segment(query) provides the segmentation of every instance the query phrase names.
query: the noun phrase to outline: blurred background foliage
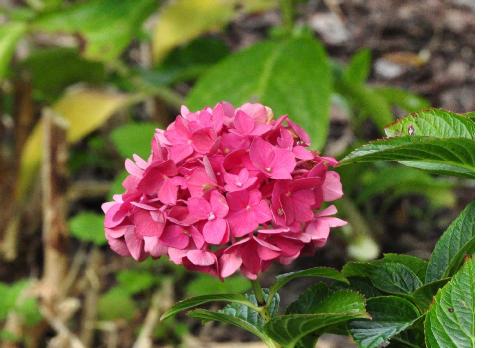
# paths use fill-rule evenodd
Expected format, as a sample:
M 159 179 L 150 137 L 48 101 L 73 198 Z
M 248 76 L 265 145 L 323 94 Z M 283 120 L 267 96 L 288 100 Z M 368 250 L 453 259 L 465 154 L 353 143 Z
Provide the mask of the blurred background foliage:
M 7 347 L 67 346 L 148 347 L 159 345 L 200 346 L 200 340 L 187 335 L 193 324 L 187 320 L 158 322 L 158 313 L 179 298 L 210 293 L 245 291 L 249 281 L 239 276 L 222 282 L 205 275 L 190 274 L 164 260 L 147 260 L 138 264 L 112 254 L 106 246 L 100 204 L 122 190 L 123 162 L 135 153 L 145 158 L 150 154 L 150 139 L 155 129 L 167 127 L 183 103 L 195 110 L 225 99 L 237 105 L 248 101 L 261 102 L 272 107 L 276 115 L 287 114 L 306 128 L 313 140 L 314 147 L 340 159 L 347 151 L 383 134 L 383 128 L 401 115 L 440 105 L 458 113 L 473 110 L 473 6 L 465 1 L 414 1 L 376 0 L 366 4 L 360 1 L 249 0 L 100 0 L 78 1 L 48 0 L 5 1 L 0 3 L 0 103 L 1 107 L 0 220 L 0 342 Z M 384 252 L 404 252 L 426 257 L 442 229 L 473 196 L 473 189 L 466 181 L 437 177 L 418 170 L 386 163 L 357 165 L 340 168 L 346 197 L 337 204 L 342 218 L 350 221 L 315 258 L 306 258 L 290 266 L 273 267 L 267 276 L 309 264 L 340 266 L 348 259 L 374 259 Z M 67 230 L 71 237 L 68 252 L 67 293 L 59 303 L 57 319 L 39 305 L 40 289 L 39 279 L 43 270 L 42 207 L 39 176 L 44 134 L 41 114 L 54 113 L 67 122 L 69 184 L 64 194 L 67 201 Z M 242 333 L 221 330 L 215 336 L 223 340 L 248 340 Z

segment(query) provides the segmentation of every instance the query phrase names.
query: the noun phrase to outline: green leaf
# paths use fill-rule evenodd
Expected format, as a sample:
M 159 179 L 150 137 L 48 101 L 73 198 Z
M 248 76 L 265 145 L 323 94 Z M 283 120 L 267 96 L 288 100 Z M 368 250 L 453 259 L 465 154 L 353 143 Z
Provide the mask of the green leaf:
M 298 278 L 307 277 L 317 277 L 335 280 L 343 282 L 348 284 L 348 280 L 338 271 L 332 268 L 326 267 L 317 267 L 309 269 L 293 272 L 282 274 L 277 276 L 275 283 L 271 286 L 269 295 L 270 299 L 284 286 L 290 281 Z
M 9 312 L 13 311 L 18 314 L 27 326 L 33 326 L 40 322 L 42 318 L 38 308 L 38 302 L 31 292 L 31 288 L 33 284 L 32 280 L 23 279 L 11 284 L 0 283 L 0 321 L 5 320 Z
M 418 136 L 428 136 L 442 138 L 464 138 L 474 140 L 475 136 L 475 122 L 472 118 L 440 109 L 430 109 L 412 114 L 402 118 L 385 128 L 386 135 L 389 137 L 394 137 L 411 135 Z
M 295 347 L 305 347 L 310 341 L 314 341 L 313 337 L 309 338 L 308 336 L 316 332 L 320 332 L 328 327 L 346 322 L 352 319 L 357 318 L 366 317 L 364 298 L 360 294 L 348 291 L 341 291 L 330 294 L 338 297 L 333 301 L 331 300 L 329 307 L 315 308 L 322 313 L 304 314 L 290 314 L 274 317 L 264 327 L 265 332 L 274 340 L 286 348 Z
M 69 228 L 71 235 L 82 241 L 91 242 L 97 245 L 102 245 L 106 244 L 106 240 L 104 230 L 104 218 L 102 214 L 98 214 L 91 212 L 80 212 L 69 220 Z
M 426 316 L 425 325 L 426 344 L 428 348 L 436 348 L 443 347 L 447 348 L 458 347 L 474 347 L 474 328 L 475 304 L 474 276 L 475 266 L 473 260 L 468 260 L 449 282 L 437 293 L 434 303 L 429 310 Z
M 307 289 L 300 295 L 298 299 L 289 305 L 286 311 L 286 314 L 310 314 L 325 313 L 343 311 L 360 311 L 364 310 L 364 297 L 357 292 L 349 290 L 335 290 L 322 283 L 317 283 Z
M 450 225 L 436 244 L 430 259 L 425 278 L 425 282 L 428 283 L 451 276 L 456 271 L 463 260 L 465 254 L 471 250 L 474 246 L 475 226 L 475 203 L 470 203 Z
M 167 311 L 161 316 L 161 320 L 164 320 L 182 311 L 202 305 L 202 304 L 219 301 L 224 302 L 230 302 L 239 303 L 247 306 L 255 310 L 258 310 L 258 307 L 248 300 L 244 295 L 240 294 L 214 294 L 210 295 L 206 295 L 188 298 L 177 303 Z
M 105 320 L 116 320 L 118 319 L 131 320 L 134 316 L 137 311 L 137 308 L 135 303 L 131 297 L 123 288 L 117 286 L 112 288 L 103 295 L 99 299 L 97 306 L 98 312 L 100 319 Z
M 275 347 L 274 343 L 271 340 L 266 334 L 261 331 L 255 326 L 246 321 L 234 316 L 220 312 L 215 312 L 202 309 L 197 309 L 187 313 L 191 317 L 197 319 L 212 321 L 217 321 L 238 327 L 255 335 L 261 339 L 268 347 Z
M 123 182 L 125 178 L 129 175 L 125 170 L 121 170 L 116 176 L 112 182 L 110 189 L 106 197 L 107 197 L 108 200 L 112 200 L 113 195 L 116 194 L 121 194 L 125 191 L 122 185 Z
M 79 82 L 84 82 L 95 85 L 103 82 L 105 78 L 105 69 L 103 64 L 96 62 L 86 60 L 79 55 L 76 49 L 60 48 L 49 48 L 47 49 L 39 49 L 33 52 L 23 63 L 31 75 L 35 98 L 51 102 L 60 96 L 66 87 Z
M 372 57 L 370 49 L 361 49 L 353 55 L 349 63 L 344 70 L 344 77 L 348 82 L 353 83 L 361 84 L 366 82 L 370 73 Z
M 386 253 L 380 261 L 384 263 L 391 262 L 400 263 L 407 267 L 418 276 L 421 281 L 424 281 L 427 267 L 428 267 L 428 262 L 418 257 L 404 254 Z
M 198 276 L 187 284 L 186 291 L 186 295 L 190 297 L 195 296 L 208 295 L 220 293 L 243 293 L 250 289 L 251 285 L 250 281 L 246 278 L 241 276 L 235 276 L 225 279 L 223 282 L 216 278 L 209 275 L 199 274 Z
M 394 296 L 384 296 L 371 298 L 367 300 L 367 310 L 373 319 L 367 320 L 360 319 L 351 321 L 348 325 L 352 336 L 359 348 L 376 348 L 389 343 L 389 340 L 412 325 L 417 320 L 419 313 L 416 307 L 409 301 L 403 298 Z
M 232 55 L 222 61 L 206 72 L 199 80 L 187 97 L 187 105 L 193 109 L 198 109 L 225 100 L 237 105 L 250 101 L 257 101 L 271 107 L 276 115 L 286 114 L 306 129 L 312 138 L 314 148 L 319 149 L 325 144 L 328 132 L 330 104 L 330 70 L 325 51 L 319 42 L 310 38 L 295 38 L 284 41 L 275 41 L 259 43 Z
M 375 89 L 377 93 L 384 97 L 384 99 L 392 105 L 398 106 L 407 112 L 416 112 L 426 108 L 430 107 L 430 103 L 426 99 L 421 97 L 406 90 L 398 88 L 392 87 L 379 87 Z
M 154 275 L 152 273 L 140 270 L 129 269 L 125 270 L 122 270 L 118 272 L 116 277 L 120 288 L 124 290 L 131 295 L 133 295 L 149 289 L 158 283 L 159 279 Z
M 444 286 L 451 278 L 444 278 L 439 280 L 438 280 L 425 284 L 421 287 L 414 291 L 411 295 L 413 300 L 421 311 L 426 311 L 429 307 L 433 301 L 434 296 L 440 288 Z
M 83 42 L 84 56 L 89 59 L 110 61 L 118 57 L 140 30 L 143 22 L 159 4 L 154 0 L 135 1 L 131 0 L 122 0 L 117 2 L 113 0 L 91 0 L 74 4 L 57 11 L 48 12 L 35 19 L 31 24 L 33 30 L 48 33 L 65 33 L 77 35 Z
M 388 262 L 374 267 L 371 272 L 370 278 L 374 286 L 382 291 L 393 294 L 409 294 L 424 284 L 410 268 L 400 263 Z
M 12 22 L 10 23 L 2 24 L 0 28 L 0 80 L 6 75 L 9 63 L 15 51 L 16 45 L 18 41 L 24 34 L 27 28 L 26 24 L 21 22 Z
M 133 154 L 137 154 L 144 159 L 148 158 L 151 151 L 151 142 L 156 128 L 159 128 L 159 125 L 147 122 L 143 122 L 141 123 L 132 123 L 124 125 L 113 130 L 110 136 L 112 141 L 119 153 L 124 158 L 131 158 Z
M 393 161 L 398 161 L 405 165 L 431 171 L 436 173 L 460 176 L 473 178 L 475 170 L 474 165 L 474 141 L 463 138 L 449 138 L 443 139 L 431 137 L 405 136 L 400 137 L 378 140 L 362 146 L 356 149 L 345 157 L 340 163 L 343 165 L 360 162 Z

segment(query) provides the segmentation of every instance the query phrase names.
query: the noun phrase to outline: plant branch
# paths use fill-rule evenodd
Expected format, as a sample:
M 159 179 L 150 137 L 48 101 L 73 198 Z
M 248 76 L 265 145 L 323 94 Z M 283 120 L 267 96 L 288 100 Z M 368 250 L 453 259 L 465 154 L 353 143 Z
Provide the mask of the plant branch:
M 293 0 L 280 0 L 280 9 L 282 21 L 282 26 L 289 35 L 293 30 L 294 24 L 294 7 Z

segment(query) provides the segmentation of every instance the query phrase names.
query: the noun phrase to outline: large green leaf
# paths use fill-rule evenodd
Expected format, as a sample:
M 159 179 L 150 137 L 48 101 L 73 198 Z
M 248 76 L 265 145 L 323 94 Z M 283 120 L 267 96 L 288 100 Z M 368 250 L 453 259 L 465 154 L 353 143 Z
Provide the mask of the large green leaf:
M 31 23 L 33 30 L 50 33 L 65 33 L 77 35 L 81 39 L 85 58 L 109 61 L 118 57 L 140 30 L 143 22 L 152 12 L 159 3 L 155 0 L 146 0 L 142 1 L 126 0 L 117 1 L 113 0 L 92 0 L 85 2 L 80 2 L 64 8 L 59 11 L 49 12 L 40 16 Z
M 366 82 L 370 73 L 372 57 L 370 49 L 361 49 L 352 56 L 350 62 L 345 68 L 343 73 L 345 78 L 348 82 L 353 83 L 362 84 Z
M 371 317 L 371 320 L 361 319 L 351 321 L 348 325 L 352 336 L 360 348 L 375 348 L 385 345 L 392 338 L 412 325 L 418 318 L 419 312 L 415 306 L 409 301 L 403 298 L 394 296 L 384 296 L 371 298 L 367 300 L 367 310 Z
M 388 262 L 374 267 L 371 272 L 370 278 L 374 286 L 382 291 L 393 294 L 409 294 L 424 284 L 410 268 L 400 263 Z
M 307 277 L 317 277 L 335 280 L 346 283 L 348 283 L 348 281 L 341 272 L 329 267 L 316 267 L 309 269 L 293 272 L 282 274 L 277 276 L 275 282 L 270 289 L 269 299 L 270 299 L 284 286 L 290 281 L 298 278 Z
M 115 286 L 109 290 L 98 299 L 97 310 L 100 318 L 103 320 L 131 320 L 138 310 L 137 306 L 131 297 L 129 293 L 119 286 Z
M 121 156 L 125 158 L 131 158 L 133 154 L 137 154 L 146 160 L 151 153 L 151 142 L 156 128 L 160 128 L 158 124 L 147 122 L 142 122 L 140 123 L 132 123 L 126 124 L 115 129 L 111 132 L 110 136 L 113 143 Z
M 475 145 L 473 140 L 462 138 L 448 138 L 444 139 L 426 136 L 422 137 L 416 136 L 404 136 L 400 137 L 378 140 L 362 146 L 358 148 L 346 156 L 341 162 L 342 165 L 359 162 L 392 161 L 397 161 L 409 166 L 431 171 L 436 173 L 454 175 L 473 178 L 475 170 L 474 166 L 475 158 L 474 149 Z
M 407 267 L 418 276 L 421 281 L 424 281 L 425 277 L 426 270 L 428 266 L 428 262 L 427 261 L 415 256 L 403 254 L 386 253 L 383 258 L 380 262 L 384 263 L 391 262 L 400 263 Z
M 255 326 L 248 322 L 238 317 L 221 312 L 216 312 L 210 311 L 203 309 L 197 309 L 188 313 L 189 316 L 193 318 L 198 319 L 210 321 L 217 321 L 231 325 L 236 326 L 253 334 L 260 338 L 269 348 L 276 347 L 272 340 L 263 332 Z
M 106 240 L 104 232 L 104 218 L 102 214 L 98 214 L 91 212 L 80 212 L 69 220 L 69 228 L 71 235 L 77 238 L 82 241 L 91 242 L 97 245 L 102 245 L 106 244 Z
M 436 245 L 430 259 L 425 278 L 425 282 L 428 283 L 451 276 L 457 270 L 463 259 L 466 253 L 470 251 L 474 246 L 475 224 L 475 203 L 470 203 L 450 225 L 439 240 Z
M 8 66 L 12 56 L 14 54 L 17 42 L 22 36 L 25 32 L 27 27 L 25 23 L 19 22 L 11 22 L 13 23 L 2 24 L 0 28 L 0 80 L 3 78 L 7 71 Z
M 407 112 L 416 112 L 429 107 L 430 103 L 426 99 L 421 97 L 406 90 L 394 87 L 377 87 L 375 89 L 377 93 L 384 97 L 385 100 L 391 104 L 397 106 L 401 108 Z
M 206 303 L 215 302 L 224 302 L 239 303 L 244 305 L 255 310 L 258 310 L 258 307 L 250 301 L 242 294 L 215 294 L 211 295 L 206 295 L 188 298 L 177 303 L 167 311 L 161 316 L 161 320 L 166 319 L 182 311 L 199 306 Z
M 441 138 L 459 138 L 474 139 L 475 135 L 475 122 L 472 118 L 457 114 L 441 109 L 431 109 L 429 110 L 421 111 L 407 116 L 400 119 L 391 125 L 385 128 L 386 136 L 393 137 L 410 135 L 419 136 L 431 136 Z
M 299 123 L 309 132 L 312 139 L 314 148 L 319 149 L 325 144 L 328 132 L 330 104 L 330 70 L 325 51 L 319 42 L 310 38 L 296 38 L 283 41 L 276 41 L 259 43 L 232 55 L 217 64 L 201 77 L 188 96 L 187 105 L 195 110 L 225 100 L 237 105 L 250 101 L 258 101 L 271 107 L 276 115 L 288 114 L 291 119 Z
M 265 332 L 274 340 L 286 348 L 295 347 L 306 347 L 306 342 L 314 341 L 314 337 L 306 338 L 310 335 L 337 324 L 344 323 L 352 319 L 357 318 L 366 317 L 364 297 L 356 292 L 338 290 L 340 291 L 328 293 L 329 301 L 326 299 L 322 299 L 324 306 L 314 305 L 310 307 L 317 313 L 309 314 L 288 314 L 272 318 L 264 327 Z M 316 299 L 317 303 L 321 299 Z
M 426 344 L 428 348 L 437 348 L 441 347 L 450 348 L 474 347 L 474 323 L 475 317 L 474 303 L 475 299 L 474 278 L 475 265 L 473 260 L 468 260 L 449 282 L 436 295 L 434 304 L 431 307 L 426 316 L 425 323 Z
M 425 284 L 419 288 L 414 291 L 411 295 L 411 297 L 421 311 L 426 311 L 431 304 L 434 300 L 434 296 L 440 288 L 444 286 L 448 282 L 450 278 L 445 278 L 438 280 Z

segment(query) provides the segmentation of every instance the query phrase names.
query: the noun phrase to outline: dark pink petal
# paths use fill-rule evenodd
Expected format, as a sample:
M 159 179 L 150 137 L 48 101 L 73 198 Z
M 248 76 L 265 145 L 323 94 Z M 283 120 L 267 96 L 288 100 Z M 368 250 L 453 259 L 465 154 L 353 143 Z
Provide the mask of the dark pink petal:
M 136 260 L 141 260 L 144 256 L 143 249 L 143 245 L 144 243 L 142 239 L 138 238 L 136 234 L 135 233 L 130 231 L 130 232 L 125 233 L 125 236 L 124 236 L 126 244 L 127 247 L 131 256 Z
M 184 227 L 176 225 L 168 225 L 165 229 L 163 234 L 161 235 L 160 239 L 165 245 L 179 249 L 183 249 L 187 247 L 189 243 L 189 239 L 188 235 L 190 234 L 188 230 Z
M 124 239 L 120 238 L 121 239 L 107 238 L 107 240 L 111 249 L 119 255 L 122 256 L 129 256 L 131 255 L 126 243 Z
M 201 154 L 206 154 L 210 152 L 216 142 L 216 136 L 213 130 L 208 128 L 204 128 L 193 133 L 192 138 L 192 145 L 197 152 Z

